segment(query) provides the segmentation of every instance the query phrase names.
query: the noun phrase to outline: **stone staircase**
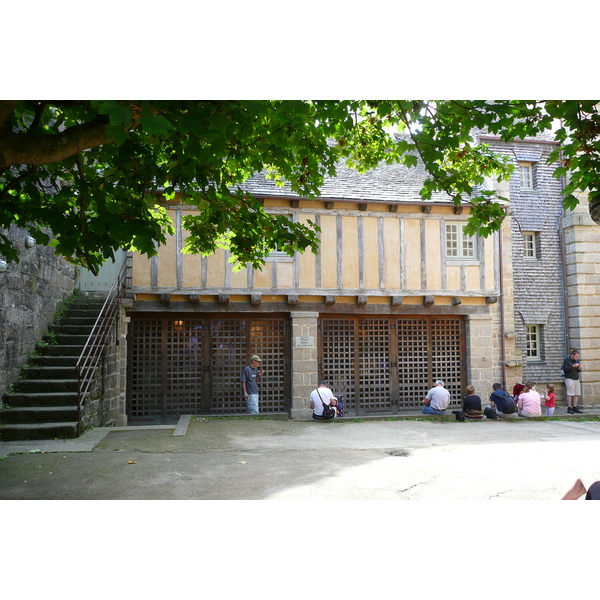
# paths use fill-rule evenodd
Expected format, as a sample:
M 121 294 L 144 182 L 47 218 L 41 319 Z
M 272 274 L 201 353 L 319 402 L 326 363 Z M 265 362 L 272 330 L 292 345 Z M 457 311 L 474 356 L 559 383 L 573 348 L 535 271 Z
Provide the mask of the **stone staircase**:
M 4 408 L 0 412 L 0 441 L 70 438 L 77 437 L 78 380 L 76 366 L 79 357 L 103 305 L 104 298 L 76 297 L 67 303 L 57 324 L 51 325 L 29 362 L 21 371 L 21 377 L 3 397 Z

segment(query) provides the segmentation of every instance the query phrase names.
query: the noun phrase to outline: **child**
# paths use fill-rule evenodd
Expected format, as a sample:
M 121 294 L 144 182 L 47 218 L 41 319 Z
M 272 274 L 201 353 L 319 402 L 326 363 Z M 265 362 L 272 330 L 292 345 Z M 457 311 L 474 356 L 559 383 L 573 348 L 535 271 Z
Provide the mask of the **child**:
M 551 384 L 547 384 L 547 392 L 545 402 L 546 411 L 545 416 L 553 416 L 555 407 L 555 386 Z

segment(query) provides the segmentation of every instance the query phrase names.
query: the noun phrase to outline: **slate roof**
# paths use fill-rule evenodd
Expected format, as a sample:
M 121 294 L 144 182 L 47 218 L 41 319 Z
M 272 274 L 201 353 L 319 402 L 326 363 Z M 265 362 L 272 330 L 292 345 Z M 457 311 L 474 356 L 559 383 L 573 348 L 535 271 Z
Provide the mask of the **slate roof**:
M 402 202 L 421 202 L 420 190 L 423 182 L 427 177 L 427 173 L 422 163 L 412 169 L 400 164 L 387 165 L 382 162 L 379 167 L 363 174 L 342 164 L 338 165 L 336 177 L 326 177 L 322 187 L 320 199 L 327 200 L 335 200 Z M 283 187 L 278 187 L 274 180 L 266 180 L 264 171 L 252 177 L 239 187 L 257 197 L 276 197 L 297 198 L 302 197 L 292 192 L 289 184 L 285 183 Z M 451 198 L 447 193 L 442 192 L 433 194 L 430 202 L 438 202 L 451 203 Z

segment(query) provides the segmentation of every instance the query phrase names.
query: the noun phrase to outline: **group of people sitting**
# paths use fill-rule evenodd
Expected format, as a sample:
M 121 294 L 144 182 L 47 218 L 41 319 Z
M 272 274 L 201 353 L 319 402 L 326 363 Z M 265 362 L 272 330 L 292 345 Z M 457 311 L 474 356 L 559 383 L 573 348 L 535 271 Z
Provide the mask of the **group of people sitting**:
M 543 397 L 536 389 L 536 382 L 528 381 L 523 383 L 517 383 L 513 389 L 513 396 L 506 392 L 499 383 L 493 384 L 493 391 L 489 397 L 490 405 L 482 411 L 481 398 L 475 392 L 473 386 L 467 386 L 466 391 L 467 395 L 463 400 L 463 407 L 462 411 L 465 419 L 481 419 L 484 415 L 489 418 L 514 419 L 518 417 L 542 417 L 541 409 L 542 399 L 545 399 L 546 416 L 550 416 L 554 413 L 555 395 L 555 388 L 551 383 L 547 387 L 547 392 Z M 453 411 L 455 415 L 460 411 Z
M 466 389 L 466 396 L 463 400 L 462 410 L 452 411 L 458 420 L 473 419 L 482 419 L 484 415 L 489 418 L 513 419 L 519 417 L 542 417 L 541 408 L 542 396 L 537 392 L 535 382 L 529 381 L 523 383 L 517 383 L 513 389 L 513 396 L 507 393 L 499 383 L 494 383 L 492 392 L 489 399 L 490 405 L 483 410 L 481 397 L 476 395 L 474 387 L 469 385 Z M 343 415 L 343 403 L 335 397 L 327 382 L 323 380 L 311 394 L 309 404 L 313 411 L 312 418 L 317 419 L 329 419 L 338 417 Z M 450 403 L 450 393 L 445 389 L 443 381 L 438 380 L 424 399 L 422 413 L 432 415 L 444 415 Z M 550 416 L 554 413 L 555 390 L 553 385 L 549 384 L 545 396 L 546 416 Z

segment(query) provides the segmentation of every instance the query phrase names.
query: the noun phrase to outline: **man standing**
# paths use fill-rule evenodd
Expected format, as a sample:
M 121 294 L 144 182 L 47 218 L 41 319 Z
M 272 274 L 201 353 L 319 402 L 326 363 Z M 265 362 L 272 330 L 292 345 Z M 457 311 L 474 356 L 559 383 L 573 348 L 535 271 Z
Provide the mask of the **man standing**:
M 259 392 L 258 385 L 258 380 L 264 373 L 261 367 L 261 360 L 259 356 L 253 355 L 250 361 L 250 365 L 245 367 L 242 371 L 241 378 L 243 393 L 247 403 L 248 412 L 251 414 L 259 414 L 258 401 L 258 396 Z
M 438 415 L 444 415 L 447 408 L 450 402 L 450 394 L 444 387 L 444 383 L 441 379 L 435 382 L 435 386 L 431 389 L 429 391 L 423 401 L 424 406 L 422 410 L 423 414 Z
M 573 349 L 569 357 L 565 358 L 563 362 L 563 370 L 565 378 L 566 393 L 567 399 L 567 411 L 569 414 L 582 413 L 582 410 L 577 406 L 579 397 L 581 393 L 581 389 L 579 375 L 582 369 L 579 359 L 580 355 L 579 350 Z

